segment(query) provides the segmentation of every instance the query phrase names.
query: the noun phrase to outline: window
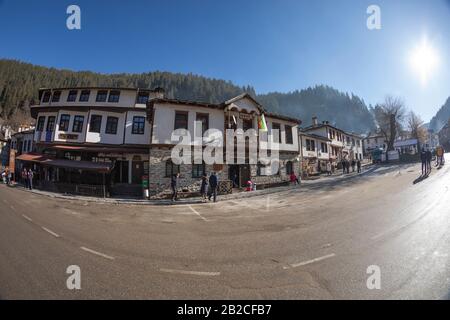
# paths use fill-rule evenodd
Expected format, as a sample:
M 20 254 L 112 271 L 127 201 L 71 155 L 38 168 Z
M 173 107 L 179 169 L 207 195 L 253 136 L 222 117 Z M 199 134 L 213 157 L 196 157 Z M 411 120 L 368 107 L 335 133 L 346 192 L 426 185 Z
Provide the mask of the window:
M 286 174 L 289 175 L 293 173 L 294 172 L 293 168 L 293 164 L 292 161 L 288 161 L 286 164 Z
M 45 116 L 42 116 L 38 117 L 37 127 L 37 131 L 43 131 L 44 127 L 45 120 Z
M 89 127 L 89 132 L 93 132 L 100 133 L 101 129 L 102 116 L 100 115 L 91 115 Z
M 140 92 L 138 93 L 137 102 L 139 104 L 146 104 L 149 99 L 149 93 L 147 92 Z
M 200 132 L 196 130 L 196 136 L 203 136 L 205 132 L 209 129 L 209 116 L 208 114 L 198 113 L 196 115 L 196 121 L 201 123 L 201 127 L 202 131 Z
M 107 90 L 100 90 L 97 92 L 96 101 L 97 102 L 106 102 L 107 96 Z
M 82 90 L 80 96 L 79 101 L 82 102 L 87 102 L 89 99 L 90 94 L 90 90 Z
M 67 100 L 68 102 L 72 102 L 76 101 L 77 96 L 78 92 L 77 90 L 70 90 L 68 96 Z
M 289 125 L 285 125 L 286 142 L 286 144 L 293 144 L 293 133 L 292 126 Z
M 119 118 L 115 117 L 108 116 L 107 119 L 106 127 L 105 132 L 107 134 L 117 134 L 118 119 Z
M 188 129 L 188 113 L 186 112 L 182 112 L 176 111 L 175 115 L 175 119 L 174 130 L 179 129 Z
M 109 95 L 108 102 L 112 102 L 114 103 L 119 102 L 120 95 L 120 91 L 116 90 L 111 90 Z
M 68 131 L 70 119 L 70 115 L 66 114 L 62 114 L 60 118 L 59 129 L 61 131 Z
M 53 91 L 52 102 L 59 102 L 61 94 L 61 91 L 55 91 L 54 93 Z
M 278 143 L 280 142 L 280 124 L 278 123 L 272 123 L 272 128 L 273 142 Z M 275 131 L 275 130 L 277 130 L 276 134 Z
M 55 120 L 55 116 L 49 116 L 48 118 L 46 130 L 48 132 L 53 132 L 54 130 Z
M 82 132 L 84 120 L 84 116 L 78 115 L 77 114 L 74 118 L 73 126 L 72 131 L 74 132 L 78 132 L 78 133 Z
M 180 172 L 180 165 L 177 165 L 173 163 L 171 159 L 170 159 L 166 161 L 165 176 L 167 177 L 171 177 L 175 174 Z
M 321 152 L 324 153 L 328 153 L 328 147 L 326 143 L 322 142 L 321 143 Z
M 144 134 L 145 122 L 145 117 L 139 116 L 134 116 L 133 119 L 132 130 L 132 134 Z
M 50 101 L 51 93 L 50 91 L 45 91 L 44 93 L 42 102 L 44 103 L 48 103 Z
M 192 167 L 192 178 L 199 178 L 205 175 L 206 170 L 205 169 L 205 164 L 204 162 L 201 164 L 193 164 Z
M 315 142 L 314 140 L 306 139 L 306 150 L 309 151 L 315 151 Z

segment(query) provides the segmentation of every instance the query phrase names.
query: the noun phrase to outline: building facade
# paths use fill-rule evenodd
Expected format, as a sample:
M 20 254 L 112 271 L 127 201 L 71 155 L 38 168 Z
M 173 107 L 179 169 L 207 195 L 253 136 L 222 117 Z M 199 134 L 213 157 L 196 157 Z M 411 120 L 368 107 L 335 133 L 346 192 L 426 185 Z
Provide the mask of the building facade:
M 327 161 L 331 163 L 333 167 L 339 167 L 342 160 L 346 160 L 350 161 L 355 160 L 363 160 L 363 150 L 362 137 L 356 134 L 347 132 L 334 126 L 330 125 L 328 121 L 324 121 L 320 124 L 315 116 L 312 120 L 312 125 L 301 130 L 305 135 L 312 135 L 326 139 L 327 144 L 327 148 L 322 149 L 322 145 L 325 147 L 325 141 L 317 141 L 320 145 L 321 160 L 319 160 L 321 171 L 325 171 Z M 328 161 L 326 158 L 328 152 Z
M 122 195 L 139 196 L 147 186 L 151 197 L 165 197 L 170 191 L 170 178 L 175 173 L 180 172 L 180 189 L 188 194 L 197 192 L 201 175 L 216 172 L 224 185 L 242 187 L 250 180 L 262 187 L 288 182 L 290 171 L 298 174 L 300 169 L 298 131 L 299 120 L 269 113 L 251 96 L 244 94 L 219 104 L 214 104 L 165 98 L 163 89 L 152 90 L 117 88 L 84 87 L 86 88 L 73 88 L 40 89 L 39 94 L 39 103 L 30 107 L 32 116 L 37 120 L 33 140 L 35 149 L 17 158 L 26 166 L 35 168 L 40 187 L 57 191 L 82 193 L 83 189 L 90 194 L 107 196 Z M 200 135 L 200 145 L 189 144 L 191 149 L 198 148 L 205 149 L 209 144 L 207 136 L 201 137 L 206 131 L 222 135 L 226 144 L 226 129 L 254 129 L 254 142 L 245 146 L 246 153 L 255 146 L 258 152 L 263 149 L 276 149 L 279 153 L 279 170 L 269 175 L 265 174 L 264 164 L 250 162 L 246 159 L 230 163 L 225 161 L 227 154 L 223 153 L 223 161 L 210 164 L 203 163 L 203 159 L 194 159 L 189 163 L 177 164 L 172 158 L 172 149 L 181 142 L 173 140 L 173 131 L 183 129 L 192 137 Z M 279 131 L 278 140 L 267 142 L 269 134 L 258 129 L 258 122 L 265 115 L 268 132 Z

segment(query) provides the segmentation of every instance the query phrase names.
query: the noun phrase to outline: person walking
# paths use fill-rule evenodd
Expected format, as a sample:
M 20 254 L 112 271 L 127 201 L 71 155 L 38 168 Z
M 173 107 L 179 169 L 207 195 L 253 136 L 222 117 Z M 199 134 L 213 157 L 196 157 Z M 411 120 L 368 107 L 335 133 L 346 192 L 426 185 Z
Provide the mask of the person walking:
M 357 173 L 361 173 L 361 162 L 358 158 L 356 165 L 357 165 Z
M 298 177 L 296 176 L 294 172 L 291 172 L 290 177 L 290 182 L 295 185 L 298 185 L 299 183 Z
M 34 173 L 32 169 L 30 168 L 27 174 L 28 182 L 28 186 L 31 191 L 33 188 L 33 181 Z
M 173 202 L 177 200 L 178 192 L 178 187 L 179 173 L 175 173 L 177 174 L 173 174 L 171 180 L 172 198 L 172 200 Z
M 212 196 L 215 203 L 217 199 L 217 191 L 218 183 L 218 179 L 215 172 L 212 172 L 209 178 L 209 183 L 210 189 L 208 197 L 209 202 L 211 199 Z
M 201 185 L 200 192 L 202 199 L 203 202 L 206 202 L 207 197 L 208 185 L 208 179 L 206 175 L 207 174 L 204 174 L 201 179 Z
M 326 165 L 327 174 L 329 177 L 332 173 L 332 169 L 331 162 L 328 161 Z
M 431 166 L 432 158 L 432 154 L 431 150 L 428 149 L 426 152 L 426 159 L 427 173 L 431 173 L 432 168 Z
M 423 176 L 426 175 L 427 171 L 427 156 L 426 152 L 424 148 L 423 147 L 420 155 L 422 167 L 422 174 Z
M 356 163 L 354 159 L 353 158 L 351 162 L 352 172 L 355 172 L 355 169 Z
M 28 188 L 28 184 L 27 173 L 26 167 L 25 169 L 24 167 L 21 173 L 21 178 L 23 185 L 24 183 L 25 188 L 29 189 Z
M 346 163 L 344 158 L 341 162 L 343 173 L 344 175 L 346 172 Z

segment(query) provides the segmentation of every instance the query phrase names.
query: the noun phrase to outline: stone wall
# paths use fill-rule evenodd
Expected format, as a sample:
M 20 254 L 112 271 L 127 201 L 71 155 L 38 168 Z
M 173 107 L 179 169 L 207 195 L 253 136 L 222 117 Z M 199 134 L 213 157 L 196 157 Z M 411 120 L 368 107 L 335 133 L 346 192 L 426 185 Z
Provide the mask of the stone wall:
M 153 148 L 151 151 L 149 172 L 150 178 L 149 191 L 151 198 L 155 199 L 167 197 L 172 192 L 170 184 L 171 182 L 171 177 L 166 177 L 165 173 L 166 169 L 166 163 L 171 157 L 171 150 L 167 149 Z M 181 164 L 180 166 L 179 189 L 178 187 L 179 192 L 199 192 L 201 183 L 201 178 L 192 178 L 192 164 Z M 223 170 L 217 173 L 219 181 L 228 180 L 228 171 L 226 165 Z M 205 170 L 208 177 L 214 170 L 213 165 L 205 165 Z
M 290 177 L 286 171 L 286 163 L 290 160 L 293 164 L 293 169 L 296 176 L 300 178 L 300 162 L 296 159 L 299 157 L 297 154 L 280 152 L 279 156 L 280 160 L 280 166 L 279 175 L 271 175 L 263 176 L 265 175 L 257 176 L 257 165 L 251 165 L 251 172 L 252 180 L 257 186 L 263 184 L 261 185 L 270 184 L 277 184 L 290 181 Z

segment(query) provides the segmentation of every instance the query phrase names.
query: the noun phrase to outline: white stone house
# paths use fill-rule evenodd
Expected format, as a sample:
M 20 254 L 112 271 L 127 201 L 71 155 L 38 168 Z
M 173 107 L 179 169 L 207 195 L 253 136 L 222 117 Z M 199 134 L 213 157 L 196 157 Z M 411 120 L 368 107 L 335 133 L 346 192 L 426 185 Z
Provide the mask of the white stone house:
M 249 94 L 243 94 L 239 96 L 219 104 L 213 104 L 172 99 L 154 99 L 150 101 L 148 110 L 153 116 L 148 115 L 148 119 L 154 118 L 154 122 L 150 155 L 150 191 L 157 195 L 169 191 L 170 178 L 173 173 L 180 172 L 181 176 L 180 180 L 181 188 L 187 191 L 195 191 L 199 189 L 200 177 L 204 174 L 208 175 L 213 171 L 217 173 L 220 181 L 228 181 L 236 187 L 244 187 L 249 180 L 261 188 L 289 182 L 289 173 L 293 172 L 298 175 L 300 169 L 298 139 L 298 131 L 299 120 L 269 113 L 255 100 Z M 278 130 L 279 134 L 271 140 L 271 146 L 279 150 L 279 170 L 268 174 L 265 165 L 261 163 L 250 163 L 247 158 L 243 159 L 238 163 L 237 153 L 234 154 L 233 164 L 227 161 L 227 155 L 228 149 L 224 150 L 222 163 L 208 164 L 196 163 L 176 165 L 171 158 L 171 151 L 175 144 L 171 140 L 171 133 L 177 129 L 187 129 L 192 137 L 197 136 L 198 129 L 196 124 L 201 121 L 204 125 L 202 130 L 214 129 L 222 134 L 224 147 L 227 143 L 225 129 L 241 129 L 245 131 L 249 129 L 256 129 L 256 148 L 257 152 L 268 149 L 267 139 L 269 135 L 258 130 L 258 119 L 263 114 L 265 115 L 268 131 Z M 206 142 L 202 140 L 201 146 L 202 150 L 206 146 Z M 247 144 L 245 148 L 247 154 L 251 146 Z
M 386 152 L 387 143 L 384 136 L 380 134 L 373 133 L 369 133 L 366 137 L 363 138 L 363 149 L 365 157 L 369 157 L 372 151 L 377 149 L 381 149 Z
M 300 143 L 302 164 L 302 172 L 304 176 L 318 174 L 326 171 L 327 165 L 330 161 L 331 139 L 316 134 L 301 132 L 299 134 L 300 139 Z
M 350 133 L 331 125 L 328 121 L 318 122 L 317 117 L 313 117 L 311 126 L 302 129 L 302 132 L 309 134 L 313 134 L 330 140 L 328 150 L 329 156 L 329 160 L 333 166 L 339 166 L 339 163 L 344 159 L 349 161 L 354 160 L 363 160 L 363 150 L 362 137 L 354 133 Z M 324 159 L 322 163 L 326 164 Z
M 197 191 L 201 175 L 217 172 L 221 181 L 236 179 L 236 183 L 240 188 L 250 179 L 261 187 L 288 182 L 290 171 L 299 172 L 299 149 L 297 128 L 300 120 L 269 113 L 251 96 L 244 94 L 219 104 L 214 104 L 165 98 L 163 89 L 150 90 L 127 88 L 82 87 L 84 88 L 71 88 L 40 89 L 38 104 L 30 107 L 32 116 L 36 119 L 36 128 L 34 136 L 36 151 L 19 156 L 19 160 L 33 165 L 41 187 L 57 191 L 82 193 L 81 189 L 97 195 L 141 195 L 145 184 L 149 183 L 150 196 L 165 196 L 170 189 L 170 176 L 177 172 L 181 173 L 180 188 L 186 191 Z M 276 145 L 280 155 L 280 170 L 268 176 L 261 174 L 263 165 L 250 163 L 228 164 L 186 164 L 176 165 L 171 158 L 171 152 L 176 143 L 171 140 L 174 129 L 186 129 L 193 138 L 199 129 L 197 123 L 204 123 L 203 130 L 214 129 L 224 135 L 224 130 L 232 127 L 244 129 L 255 128 L 257 150 L 267 148 L 264 135 L 259 133 L 257 122 L 261 114 L 265 115 L 269 132 L 274 128 L 280 131 L 279 140 Z

